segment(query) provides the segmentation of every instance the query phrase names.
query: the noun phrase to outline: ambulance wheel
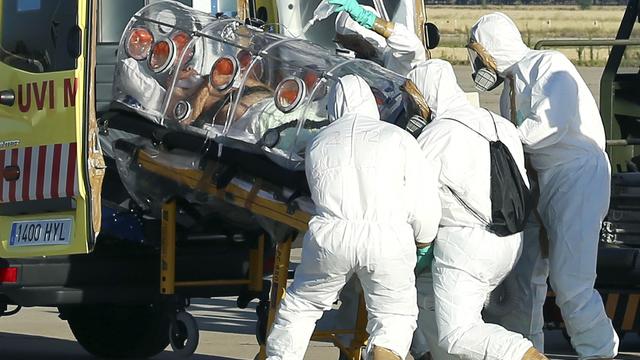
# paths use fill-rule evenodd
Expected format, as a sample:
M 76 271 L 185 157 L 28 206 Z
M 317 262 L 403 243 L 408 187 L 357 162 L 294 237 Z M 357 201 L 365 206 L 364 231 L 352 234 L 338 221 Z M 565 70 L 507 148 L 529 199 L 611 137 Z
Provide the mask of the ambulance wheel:
M 80 305 L 68 306 L 61 308 L 61 317 L 67 320 L 70 328 L 78 342 L 86 351 L 100 358 L 142 358 L 151 357 L 163 351 L 169 343 L 168 331 L 169 327 L 169 319 L 161 307 L 152 304 L 148 305 Z
M 176 315 L 175 321 L 172 322 L 169 330 L 169 337 L 171 346 L 174 352 L 183 357 L 189 357 L 194 353 L 198 345 L 199 337 L 198 325 L 194 317 L 190 314 L 184 311 L 180 311 Z

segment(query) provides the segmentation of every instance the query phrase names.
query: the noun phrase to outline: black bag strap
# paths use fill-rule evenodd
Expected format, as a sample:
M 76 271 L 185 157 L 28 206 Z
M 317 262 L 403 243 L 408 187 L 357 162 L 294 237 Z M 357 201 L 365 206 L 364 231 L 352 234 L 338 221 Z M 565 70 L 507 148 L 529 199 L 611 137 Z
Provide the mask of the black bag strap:
M 462 199 L 462 197 L 454 190 L 450 186 L 446 185 L 448 189 L 457 200 L 464 208 L 484 225 L 488 228 L 491 226 L 491 223 L 484 219 L 480 214 L 480 212 L 475 209 Z M 485 140 L 490 143 L 494 141 L 472 128 L 468 125 L 456 119 L 450 118 L 440 118 L 443 120 L 450 120 L 458 123 L 466 127 L 473 132 L 485 139 Z M 489 114 L 493 123 L 497 141 L 501 141 L 500 140 L 498 133 L 497 127 L 494 116 L 490 111 L 485 108 L 482 109 L 486 110 Z
M 494 141 L 490 139 L 478 131 L 472 128 L 468 125 L 456 119 L 452 118 L 441 118 L 437 120 L 450 120 L 458 123 L 464 126 L 470 130 L 483 138 L 487 141 L 489 142 L 493 142 Z M 492 120 L 497 141 L 501 141 L 500 140 L 495 119 L 492 113 L 488 109 L 484 108 L 482 108 L 488 112 Z

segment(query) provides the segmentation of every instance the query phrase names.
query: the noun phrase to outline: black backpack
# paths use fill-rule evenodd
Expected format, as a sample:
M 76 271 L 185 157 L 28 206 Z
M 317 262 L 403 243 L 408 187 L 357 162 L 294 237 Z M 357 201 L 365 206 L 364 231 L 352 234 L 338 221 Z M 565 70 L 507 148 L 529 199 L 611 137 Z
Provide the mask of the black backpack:
M 489 142 L 490 154 L 490 179 L 491 223 L 487 222 L 478 212 L 466 203 L 462 199 L 454 190 L 447 186 L 460 203 L 485 225 L 489 231 L 501 237 L 511 235 L 523 231 L 528 218 L 534 206 L 533 198 L 529 189 L 524 181 L 517 165 L 506 145 L 500 141 L 495 120 L 492 113 L 487 110 L 492 118 L 497 140 L 493 141 L 467 125 L 457 120 L 449 118 L 443 118 L 442 120 L 452 120 L 466 127 Z

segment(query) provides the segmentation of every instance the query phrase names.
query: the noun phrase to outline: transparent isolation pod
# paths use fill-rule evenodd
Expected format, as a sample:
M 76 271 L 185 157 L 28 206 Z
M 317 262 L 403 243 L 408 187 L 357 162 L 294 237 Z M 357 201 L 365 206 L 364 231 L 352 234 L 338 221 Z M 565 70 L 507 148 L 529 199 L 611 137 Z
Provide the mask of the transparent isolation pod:
M 360 75 L 372 87 L 382 119 L 396 124 L 402 116 L 404 78 L 370 61 L 350 59 L 336 55 L 334 51 L 300 38 L 270 32 L 246 25 L 233 18 L 219 18 L 193 10 L 175 2 L 158 2 L 145 7 L 132 18 L 121 37 L 114 83 L 114 102 L 120 107 L 136 112 L 146 119 L 171 129 L 198 133 L 223 145 L 249 152 L 264 154 L 279 165 L 288 169 L 302 170 L 305 147 L 311 138 L 329 124 L 327 117 L 327 91 L 338 77 L 350 74 Z

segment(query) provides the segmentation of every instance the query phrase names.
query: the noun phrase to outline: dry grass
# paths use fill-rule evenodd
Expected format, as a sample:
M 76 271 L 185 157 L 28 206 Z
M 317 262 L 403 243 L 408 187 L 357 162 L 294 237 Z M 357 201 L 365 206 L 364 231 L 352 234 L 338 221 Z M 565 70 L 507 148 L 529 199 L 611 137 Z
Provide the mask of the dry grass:
M 541 39 L 560 38 L 614 38 L 625 10 L 625 6 L 594 7 L 588 10 L 581 10 L 574 6 L 508 6 L 483 8 L 479 6 L 429 6 L 427 10 L 428 20 L 436 24 L 440 29 L 442 38 L 440 48 L 433 51 L 434 57 L 440 57 L 455 62 L 466 62 L 466 52 L 463 48 L 467 41 L 470 28 L 480 16 L 496 11 L 504 12 L 514 20 L 522 33 L 523 39 L 531 48 Z M 565 48 L 561 50 L 573 61 L 582 65 L 602 65 L 606 60 L 609 49 L 605 48 Z
M 587 10 L 580 10 L 575 7 L 567 6 L 516 6 L 490 7 L 484 8 L 476 6 L 443 7 L 439 6 L 432 6 L 427 9 L 428 20 L 437 24 L 443 34 L 453 34 L 468 33 L 469 29 L 480 16 L 496 11 L 503 12 L 513 19 L 523 33 L 528 31 L 538 35 L 551 35 L 555 37 L 563 36 L 568 37 L 583 36 L 587 33 L 607 37 L 613 36 L 617 30 L 625 8 L 621 6 L 609 7 L 597 7 Z

